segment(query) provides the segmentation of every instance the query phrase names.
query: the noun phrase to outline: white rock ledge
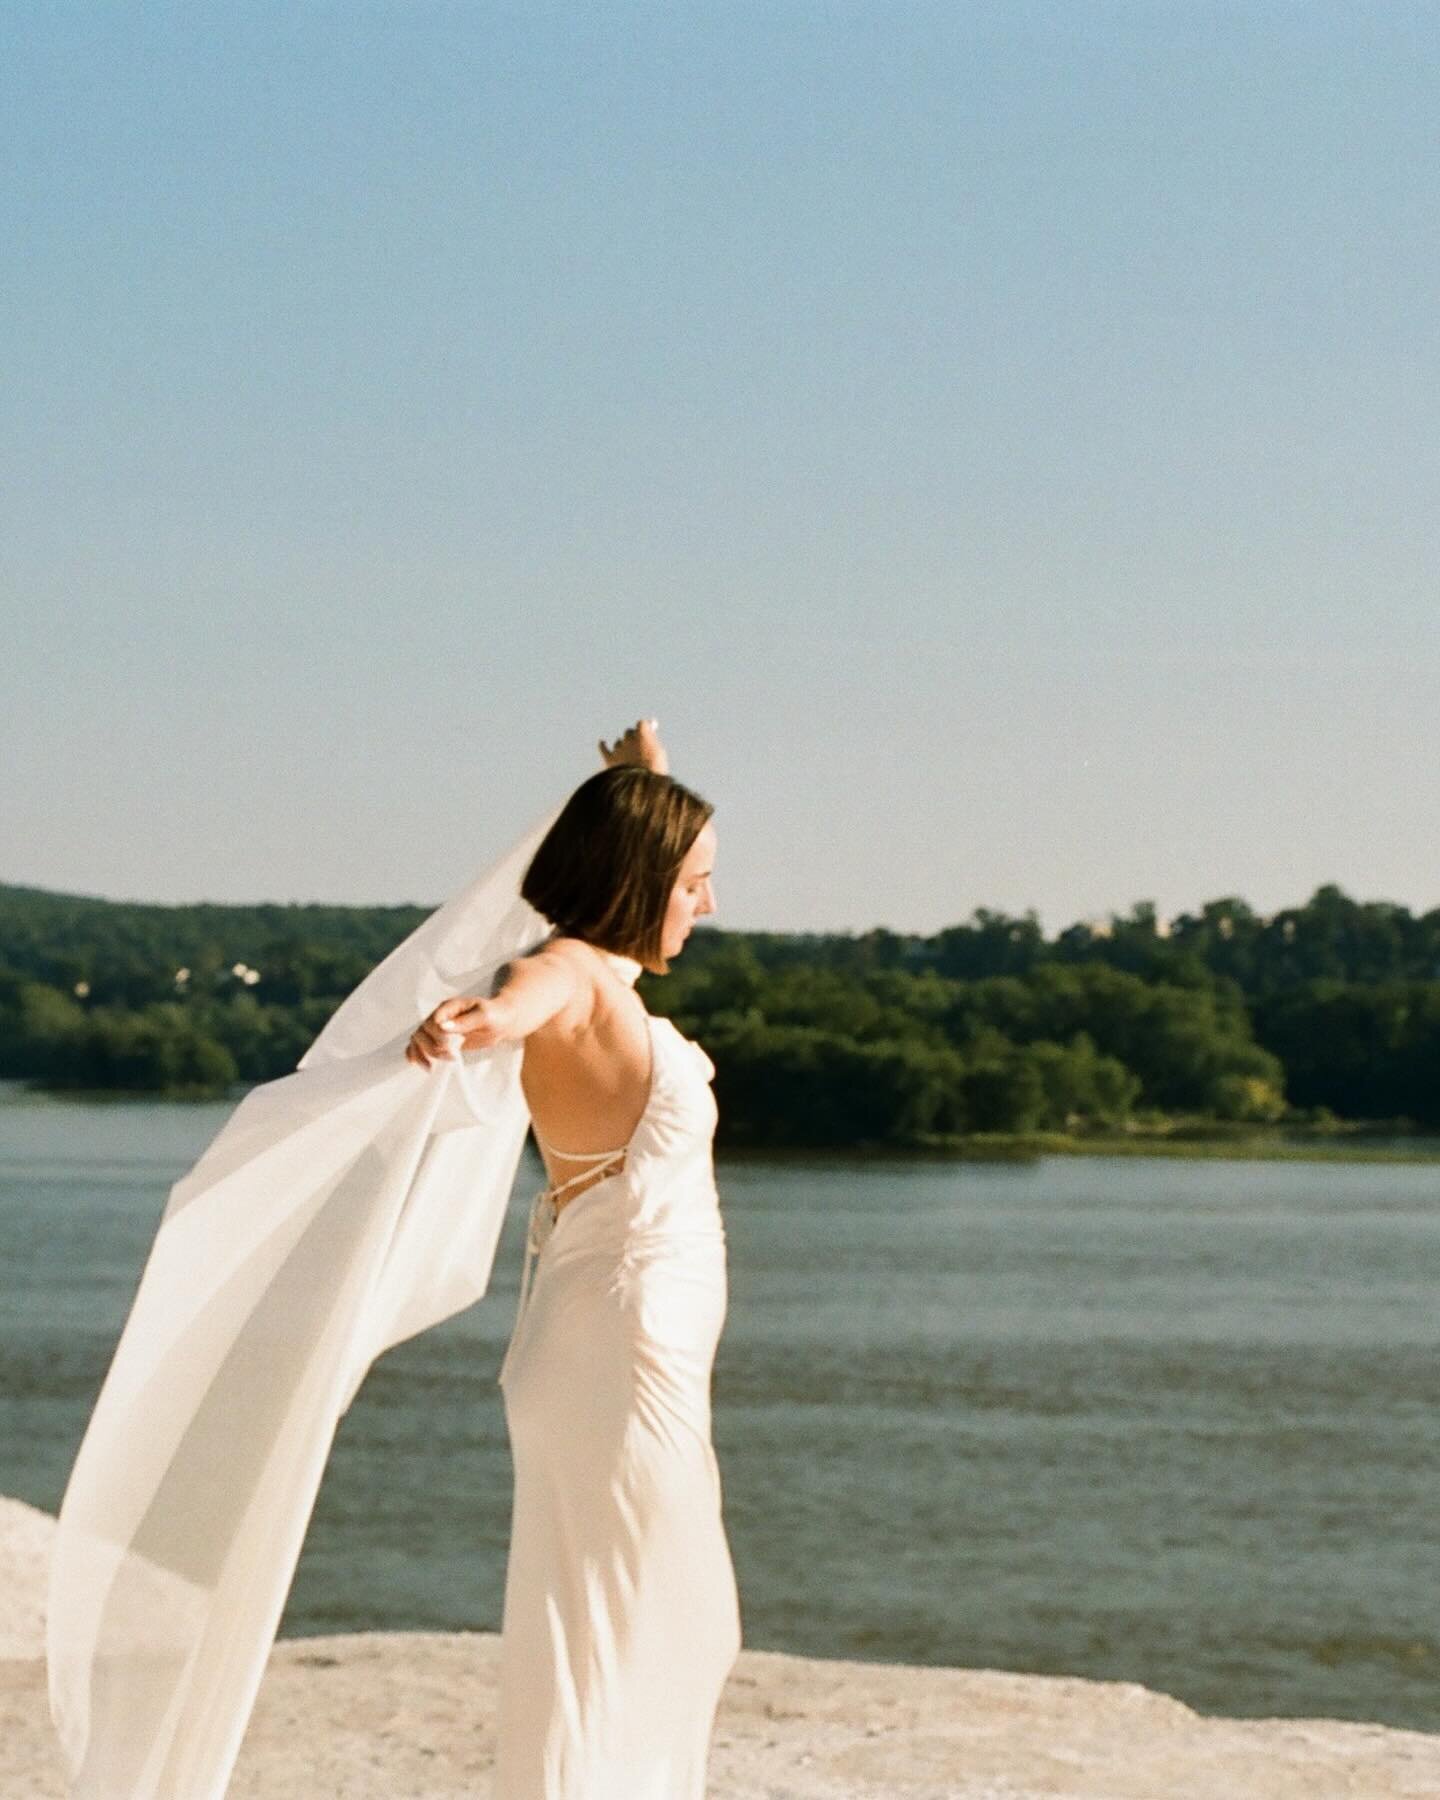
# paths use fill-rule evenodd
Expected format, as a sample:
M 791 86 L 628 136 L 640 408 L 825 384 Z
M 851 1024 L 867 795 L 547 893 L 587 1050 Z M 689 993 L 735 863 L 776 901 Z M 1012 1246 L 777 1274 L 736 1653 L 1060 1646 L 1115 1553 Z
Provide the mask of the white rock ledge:
M 711 1761 L 711 1800 L 1246 1800 L 1440 1800 L 1440 1735 L 1326 1719 L 1239 1720 L 1201 1716 L 1176 1699 L 1132 1683 L 810 1658 L 745 1649 L 721 1699 Z M 280 1641 L 275 1647 L 227 1800 L 483 1800 L 489 1791 L 499 1642 L 494 1633 L 374 1633 Z M 42 1621 L 50 1519 L 34 1509 L 0 1497 L 0 1794 L 7 1800 L 64 1800 L 46 1703 Z

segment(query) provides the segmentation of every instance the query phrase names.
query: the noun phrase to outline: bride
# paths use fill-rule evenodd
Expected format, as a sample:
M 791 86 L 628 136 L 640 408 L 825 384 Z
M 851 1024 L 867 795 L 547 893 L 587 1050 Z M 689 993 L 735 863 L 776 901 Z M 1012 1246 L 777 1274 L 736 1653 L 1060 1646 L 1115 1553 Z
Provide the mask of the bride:
M 502 1630 L 495 1800 L 701 1800 L 714 1708 L 740 1645 L 739 1609 L 710 1437 L 709 1381 L 726 1303 L 725 1244 L 710 1156 L 716 1113 L 708 1057 L 633 991 L 641 967 L 661 973 L 713 902 L 711 807 L 669 776 L 654 722 L 640 722 L 603 750 L 605 767 L 397 945 L 340 1005 L 292 1072 L 249 1089 L 168 1198 L 127 1319 L 71 1469 L 52 1541 L 46 1620 L 49 1700 L 71 1800 L 223 1800 L 266 1666 L 337 1427 L 378 1356 L 485 1295 L 527 1129 L 534 1127 L 548 1178 L 531 1211 L 518 1315 L 499 1379 L 516 1475 Z
M 726 1306 L 726 1247 L 710 1157 L 715 1115 L 709 1058 L 664 1019 L 648 1012 L 633 989 L 641 968 L 664 974 L 698 919 L 714 911 L 712 808 L 671 778 L 653 721 L 641 721 L 602 751 L 607 766 L 573 794 L 530 861 L 520 892 L 554 928 L 534 950 L 510 964 L 494 997 L 447 997 L 414 1031 L 406 1056 L 429 1068 L 461 1049 L 523 1043 L 521 1080 L 548 1179 L 532 1209 L 520 1308 L 500 1376 L 516 1477 L 502 1629 L 495 1800 L 703 1800 L 710 1733 L 721 1689 L 740 1647 L 740 1618 L 710 1431 L 710 1372 Z

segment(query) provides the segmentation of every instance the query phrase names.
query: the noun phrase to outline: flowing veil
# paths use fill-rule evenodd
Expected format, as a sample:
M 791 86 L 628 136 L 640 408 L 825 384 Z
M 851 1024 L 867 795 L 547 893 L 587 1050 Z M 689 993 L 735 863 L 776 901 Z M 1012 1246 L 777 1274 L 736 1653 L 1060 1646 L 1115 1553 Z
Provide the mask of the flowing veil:
M 429 917 L 348 996 L 291 1073 L 247 1092 L 193 1168 L 171 1190 L 133 1302 L 78 1453 L 59 1512 L 50 1567 L 47 1631 L 49 1699 L 73 1800 L 222 1800 L 279 1624 L 338 1423 L 380 1353 L 466 1307 L 485 1293 L 529 1118 L 519 1083 L 520 1045 L 500 1045 L 424 1071 L 403 1058 L 417 1021 L 455 992 L 488 993 L 501 966 L 547 934 L 547 922 L 519 896 L 519 882 L 557 807 L 483 874 Z

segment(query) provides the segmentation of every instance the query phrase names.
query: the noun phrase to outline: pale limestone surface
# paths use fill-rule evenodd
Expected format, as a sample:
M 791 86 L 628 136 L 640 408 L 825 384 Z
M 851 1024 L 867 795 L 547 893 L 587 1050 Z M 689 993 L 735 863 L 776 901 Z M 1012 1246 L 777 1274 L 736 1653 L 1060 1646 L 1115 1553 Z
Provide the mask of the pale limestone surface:
M 722 1698 L 711 1759 L 711 1800 L 1174 1800 L 1440 1800 L 1440 1736 L 1331 1720 L 1237 1720 L 1203 1717 L 1174 1699 L 1131 1683 L 819 1659 L 745 1650 Z M 406 1633 L 283 1640 L 275 1646 L 228 1800 L 489 1800 L 499 1643 L 495 1634 Z M 64 1800 L 46 1706 L 41 1619 L 49 1519 L 17 1502 L 0 1499 L 0 1681 L 0 1796 L 5 1800 Z

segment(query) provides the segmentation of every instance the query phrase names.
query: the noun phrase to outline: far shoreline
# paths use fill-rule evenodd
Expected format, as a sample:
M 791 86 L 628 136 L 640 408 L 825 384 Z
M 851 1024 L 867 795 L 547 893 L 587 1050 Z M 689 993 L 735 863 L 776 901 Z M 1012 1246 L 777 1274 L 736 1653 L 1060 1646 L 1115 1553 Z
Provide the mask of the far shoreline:
M 1049 1157 L 1134 1157 L 1241 1162 L 1306 1162 L 1389 1165 L 1440 1165 L 1440 1138 L 1425 1132 L 1410 1133 L 1388 1122 L 1343 1121 L 1317 1126 L 1236 1126 L 1192 1120 L 1172 1127 L 1086 1135 L 1052 1132 L 975 1134 L 934 1139 L 915 1144 L 858 1144 L 850 1146 L 733 1144 L 717 1141 L 717 1154 L 729 1161 L 876 1163 L 1039 1163 Z M 0 1105 L 128 1105 L 133 1103 L 236 1106 L 256 1084 L 237 1084 L 223 1093 L 155 1090 L 52 1088 L 32 1079 L 0 1079 Z
M 988 1134 L 944 1146 L 857 1146 L 853 1147 L 717 1146 L 717 1156 L 728 1162 L 822 1162 L 851 1165 L 897 1163 L 1037 1165 L 1050 1158 L 1189 1160 L 1238 1163 L 1261 1162 L 1305 1162 L 1350 1165 L 1440 1165 L 1440 1143 L 1426 1136 L 1422 1146 L 1281 1142 L 1254 1140 L 1213 1142 L 1159 1137 L 1084 1139 L 1045 1134 L 1040 1138 Z

